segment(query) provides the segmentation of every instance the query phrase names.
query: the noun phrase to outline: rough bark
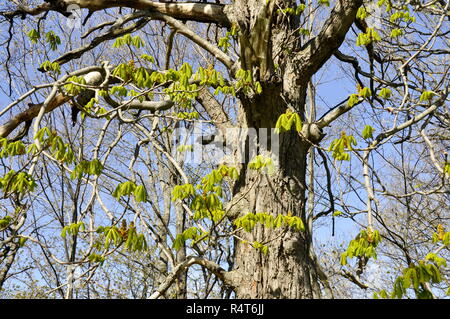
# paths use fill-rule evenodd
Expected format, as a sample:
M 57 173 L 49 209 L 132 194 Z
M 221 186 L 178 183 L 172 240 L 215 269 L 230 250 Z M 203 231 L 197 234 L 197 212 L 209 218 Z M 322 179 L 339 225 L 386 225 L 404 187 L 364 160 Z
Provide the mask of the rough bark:
M 298 231 L 286 230 L 275 230 L 265 227 L 258 227 L 250 234 L 243 232 L 238 235 L 249 243 L 256 241 L 265 244 L 269 247 L 269 253 L 265 255 L 241 240 L 236 242 L 236 257 L 235 268 L 241 273 L 236 286 L 236 293 L 238 298 L 313 298 L 313 286 L 310 280 L 314 267 L 309 259 L 309 244 L 311 240 L 307 234 Z M 234 198 L 242 198 L 236 205 L 238 217 L 250 212 L 255 213 L 268 212 L 276 216 L 280 214 L 286 215 L 290 213 L 294 216 L 305 218 L 305 190 L 306 160 L 309 144 L 305 141 L 301 140 L 296 132 L 284 133 L 280 136 L 278 170 L 272 175 L 263 175 L 259 172 L 249 170 L 244 163 L 241 172 L 241 178 L 235 186 L 234 191 Z M 243 113 L 240 123 L 243 127 L 262 128 L 274 128 L 277 117 L 285 111 L 287 105 L 280 103 L 280 86 L 271 89 L 266 89 L 263 94 L 253 101 L 245 101 L 242 105 Z M 266 150 L 260 149 L 260 153 L 270 154 L 270 149 Z
M 308 83 L 311 77 L 341 44 L 355 17 L 357 8 L 361 5 L 361 1 L 339 1 L 318 36 L 303 46 L 298 39 L 292 38 L 292 33 L 299 25 L 298 19 L 279 16 L 273 17 L 273 1 L 259 0 L 243 1 L 235 1 L 235 12 L 227 12 L 240 25 L 241 67 L 252 70 L 256 80 L 261 82 L 264 91 L 259 95 L 250 96 L 240 95 L 240 110 L 238 125 L 244 128 L 274 128 L 278 117 L 288 109 L 297 112 L 305 121 L 305 102 Z M 258 225 L 251 234 L 242 231 L 235 243 L 235 290 L 237 298 L 307 298 L 320 297 L 317 266 L 310 253 L 311 233 L 291 230 L 276 230 Z M 245 163 L 242 167 L 241 176 L 234 188 L 233 217 L 238 217 L 250 212 L 255 213 L 268 212 L 275 216 L 279 214 L 298 216 L 305 221 L 306 161 L 310 143 L 295 132 L 280 134 L 278 167 L 274 175 L 265 175 L 248 169 Z M 267 255 L 248 244 L 256 241 L 268 245 L 269 251 Z M 256 136 L 260 154 L 271 154 L 272 149 L 263 150 L 259 139 L 265 136 Z M 280 7 L 295 6 L 295 1 L 277 1 Z M 282 54 L 274 55 L 275 48 L 284 48 Z M 274 64 L 278 64 L 281 72 L 274 71 Z M 269 23 L 272 27 L 267 28 L 265 23 Z

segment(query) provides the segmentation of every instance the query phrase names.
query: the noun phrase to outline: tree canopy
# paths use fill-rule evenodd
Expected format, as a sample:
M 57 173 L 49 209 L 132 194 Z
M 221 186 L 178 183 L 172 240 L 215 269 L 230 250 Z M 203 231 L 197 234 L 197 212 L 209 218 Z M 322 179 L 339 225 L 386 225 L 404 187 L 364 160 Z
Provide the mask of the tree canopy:
M 0 298 L 445 298 L 450 294 L 449 275 L 450 87 L 450 2 L 446 0 L 235 0 L 205 1 L 96 0 L 11 0 L 0 3 L 1 55 L 0 122 Z

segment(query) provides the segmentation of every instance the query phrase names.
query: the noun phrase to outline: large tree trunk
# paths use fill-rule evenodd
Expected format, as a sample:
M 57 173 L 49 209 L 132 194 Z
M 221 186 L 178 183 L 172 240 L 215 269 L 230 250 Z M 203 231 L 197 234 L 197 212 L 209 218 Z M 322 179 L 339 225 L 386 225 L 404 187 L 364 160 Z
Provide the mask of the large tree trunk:
M 302 44 L 293 30 L 299 29 L 299 17 L 273 14 L 278 7 L 296 7 L 295 1 L 279 1 L 275 6 L 275 1 L 257 0 L 237 0 L 234 8 L 243 8 L 234 13 L 234 17 L 240 29 L 241 68 L 251 70 L 255 81 L 259 81 L 263 87 L 262 94 L 250 96 L 241 94 L 238 121 L 240 128 L 265 129 L 273 129 L 279 116 L 288 109 L 299 114 L 305 121 L 305 105 L 308 83 L 312 75 L 323 63 L 323 58 L 317 61 L 311 61 L 317 66 L 305 68 L 305 62 L 292 52 L 299 52 Z M 263 226 L 258 226 L 250 233 L 240 232 L 235 243 L 235 271 L 237 279 L 235 290 L 237 298 L 320 298 L 317 267 L 311 253 L 312 236 L 307 228 L 303 232 L 291 229 L 273 229 Z M 249 213 L 269 213 L 275 216 L 281 214 L 301 217 L 306 226 L 305 208 L 306 204 L 306 176 L 307 156 L 311 143 L 300 137 L 296 131 L 279 134 L 278 164 L 275 174 L 262 176 L 260 172 L 248 169 L 247 162 L 242 167 L 240 179 L 234 187 L 233 200 L 233 217 L 239 217 Z M 258 153 L 262 155 L 271 155 L 273 150 L 269 147 L 264 150 L 263 135 L 257 137 Z M 268 246 L 268 254 L 264 253 L 248 244 L 256 241 Z M 332 54 L 333 47 L 338 47 L 343 39 L 341 35 L 331 41 L 328 56 Z M 303 134 L 315 142 L 319 142 L 318 138 Z M 267 23 L 273 27 L 266 29 Z
M 311 238 L 308 232 L 286 229 L 273 229 L 263 226 L 258 226 L 250 234 L 243 231 L 238 236 L 245 241 L 238 240 L 235 244 L 236 254 L 235 269 L 240 273 L 240 281 L 236 288 L 237 298 L 311 298 L 320 296 L 315 273 L 315 267 L 310 257 L 310 248 Z M 250 213 L 269 213 L 276 217 L 278 214 L 298 216 L 305 220 L 306 161 L 310 143 L 299 138 L 298 133 L 294 131 L 289 133 L 282 133 L 279 137 L 279 154 L 276 172 L 272 174 L 262 174 L 261 172 L 248 169 L 246 162 L 242 167 L 241 177 L 234 187 L 234 198 L 240 199 L 235 207 L 237 217 Z M 278 116 L 284 112 L 287 106 L 282 102 L 281 91 L 279 87 L 263 90 L 264 93 L 252 101 L 244 100 L 242 104 L 243 113 L 239 123 L 244 127 L 251 128 L 274 128 Z M 270 155 L 273 149 L 264 150 L 265 141 L 259 139 L 265 139 L 265 134 L 257 136 L 258 150 L 260 154 Z M 268 245 L 269 251 L 267 255 L 248 244 L 256 241 Z M 306 87 L 296 87 L 298 91 L 306 92 Z M 299 106 L 304 109 L 304 99 L 301 100 Z M 258 110 L 258 117 L 253 114 L 252 110 Z

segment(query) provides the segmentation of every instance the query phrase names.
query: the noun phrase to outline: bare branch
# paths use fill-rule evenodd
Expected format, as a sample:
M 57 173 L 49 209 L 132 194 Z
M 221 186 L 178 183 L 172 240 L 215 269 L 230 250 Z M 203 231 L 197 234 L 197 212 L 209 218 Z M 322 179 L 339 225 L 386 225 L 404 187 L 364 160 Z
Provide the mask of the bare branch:
M 60 0 L 52 3 L 48 2 L 39 5 L 34 8 L 28 8 L 20 5 L 16 11 L 2 12 L 0 14 L 8 18 L 12 18 L 19 16 L 23 18 L 27 15 L 31 15 L 35 16 L 50 11 L 55 11 L 67 16 L 71 14 L 65 10 L 70 5 L 76 5 L 82 8 L 88 9 L 92 12 L 110 8 L 118 8 L 123 7 L 149 11 L 169 15 L 177 19 L 209 23 L 215 23 L 225 27 L 231 25 L 227 16 L 224 12 L 225 5 L 206 3 L 164 3 L 146 0 L 98 0 L 94 1 L 88 0 Z
M 14 117 L 6 123 L 0 126 L 0 137 L 6 137 L 21 124 L 32 120 L 38 116 L 41 110 L 42 104 L 29 104 L 30 108 L 20 113 Z M 47 113 L 52 111 L 70 100 L 71 96 L 60 93 L 53 97 L 47 104 L 44 112 Z M 76 71 L 64 76 L 64 77 L 58 81 L 64 84 L 64 80 L 72 76 L 77 76 L 85 74 L 94 73 L 100 76 L 103 69 L 102 67 L 95 66 L 89 67 Z M 94 84 L 100 78 L 97 76 L 89 76 L 92 82 L 88 84 Z
M 357 11 L 364 1 L 361 0 L 338 0 L 329 17 L 325 22 L 323 27 L 319 34 L 304 45 L 302 49 L 298 54 L 296 58 L 298 60 L 300 68 L 305 78 L 309 78 L 319 70 L 328 59 L 332 56 L 336 49 L 338 49 L 344 40 L 349 29 L 355 20 Z
M 234 285 L 234 280 L 232 275 L 232 272 L 228 272 L 215 263 L 214 262 L 198 257 L 193 256 L 189 257 L 183 262 L 176 266 L 172 272 L 165 280 L 149 298 L 150 299 L 156 299 L 163 295 L 170 287 L 175 281 L 179 277 L 177 276 L 188 268 L 195 264 L 199 265 L 207 269 L 213 273 L 227 285 L 232 286 Z

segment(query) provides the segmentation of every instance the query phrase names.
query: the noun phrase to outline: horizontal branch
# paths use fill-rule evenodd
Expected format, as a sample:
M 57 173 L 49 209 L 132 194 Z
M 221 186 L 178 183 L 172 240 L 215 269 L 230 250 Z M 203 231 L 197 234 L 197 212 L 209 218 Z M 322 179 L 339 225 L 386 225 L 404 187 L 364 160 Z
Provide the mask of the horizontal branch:
M 121 17 L 111 26 L 109 30 L 91 40 L 89 43 L 81 47 L 77 48 L 62 55 L 53 61 L 51 62 L 56 62 L 61 65 L 62 65 L 74 59 L 80 58 L 84 53 L 93 49 L 102 43 L 106 41 L 111 40 L 126 34 L 134 32 L 140 29 L 147 24 L 150 19 L 146 13 L 134 13 Z M 134 23 L 130 25 L 125 27 L 121 27 L 126 23 L 137 18 L 142 18 Z M 43 69 L 39 69 L 42 73 Z
M 30 104 L 28 109 L 20 113 L 4 124 L 0 126 L 0 137 L 5 138 L 21 124 L 32 120 L 38 116 L 42 106 L 43 106 L 43 102 L 38 104 Z M 100 72 L 103 72 L 103 67 L 93 66 L 76 71 L 64 76 L 59 82 L 64 83 L 65 80 L 71 76 L 79 76 L 84 75 L 85 80 L 88 85 L 101 83 L 102 76 Z M 72 97 L 61 93 L 57 93 L 51 101 L 49 101 L 44 112 L 48 113 L 52 111 L 62 105 L 68 102 Z
M 353 105 L 348 103 L 348 99 L 346 99 L 335 107 L 330 110 L 321 117 L 316 123 L 317 126 L 321 129 L 325 128 L 338 118 L 356 106 L 356 104 Z M 361 101 L 360 100 L 357 104 L 361 103 Z
M 150 299 L 156 299 L 163 295 L 170 287 L 174 283 L 177 278 L 179 274 L 186 270 L 193 265 L 197 264 L 203 267 L 209 271 L 214 274 L 227 285 L 234 288 L 235 279 L 234 281 L 233 272 L 229 272 L 225 270 L 217 264 L 213 262 L 199 257 L 191 256 L 186 259 L 186 260 L 175 267 L 172 272 L 165 280 L 149 298 Z
M 24 6 L 19 6 L 15 11 L 3 12 L 0 14 L 7 18 L 13 18 L 17 16 L 23 17 L 27 15 L 38 15 L 50 11 L 55 11 L 67 15 L 66 8 L 71 5 L 75 5 L 81 8 L 89 9 L 92 12 L 110 8 L 117 8 L 122 7 L 140 10 L 147 10 L 160 13 L 165 14 L 177 19 L 194 21 L 208 23 L 214 23 L 226 27 L 230 26 L 231 24 L 227 16 L 224 12 L 225 5 L 218 4 L 191 2 L 175 3 L 163 3 L 155 1 L 145 0 L 56 0 L 46 2 L 36 6 L 35 8 L 28 8 Z
M 30 108 L 20 113 L 6 123 L 0 126 L 0 137 L 5 138 L 21 124 L 32 120 L 37 117 L 40 111 L 42 104 L 29 104 Z M 58 94 L 49 104 L 46 108 L 45 113 L 51 112 L 58 107 L 69 101 L 71 97 L 63 94 Z
M 403 87 L 405 83 L 396 83 L 388 81 L 387 81 L 367 72 L 363 71 L 359 65 L 359 63 L 358 59 L 352 56 L 347 55 L 338 50 L 334 51 L 334 56 L 339 60 L 343 62 L 348 63 L 352 65 L 356 73 L 356 74 L 360 74 L 366 78 L 370 78 L 379 83 L 388 86 L 396 88 Z M 410 84 L 410 88 L 417 90 L 419 89 L 415 86 Z
M 392 136 L 398 132 L 420 121 L 437 110 L 441 106 L 444 104 L 450 90 L 450 87 L 447 87 L 445 91 L 441 93 L 441 97 L 432 104 L 425 110 L 421 113 L 415 116 L 409 120 L 402 123 L 398 125 L 387 131 L 381 133 L 377 135 L 377 136 L 371 144 L 369 148 L 374 148 L 384 140 Z
M 344 277 L 350 280 L 350 282 L 351 282 L 358 286 L 359 288 L 364 289 L 368 289 L 369 287 L 369 286 L 361 282 L 360 278 L 357 276 L 356 276 L 349 272 L 344 270 L 341 274 Z
M 168 99 L 161 101 L 140 101 L 137 99 L 126 101 L 116 102 L 110 95 L 105 95 L 104 98 L 107 103 L 116 109 L 121 108 L 125 108 L 129 110 L 131 109 L 138 110 L 144 110 L 153 112 L 160 111 L 164 111 L 171 108 L 176 104 L 172 100 Z
M 120 18 L 111 26 L 109 30 L 94 38 L 90 43 L 66 53 L 54 60 L 61 65 L 66 63 L 74 59 L 80 58 L 84 53 L 89 51 L 106 41 L 111 40 L 128 33 L 134 32 L 142 28 L 151 20 L 160 20 L 165 22 L 171 26 L 178 33 L 183 35 L 204 49 L 224 64 L 230 71 L 234 65 L 234 61 L 216 46 L 197 34 L 181 22 L 168 15 L 155 12 L 137 12 L 139 13 L 130 14 Z M 121 27 L 126 23 L 137 18 L 141 18 L 140 20 L 126 27 Z

